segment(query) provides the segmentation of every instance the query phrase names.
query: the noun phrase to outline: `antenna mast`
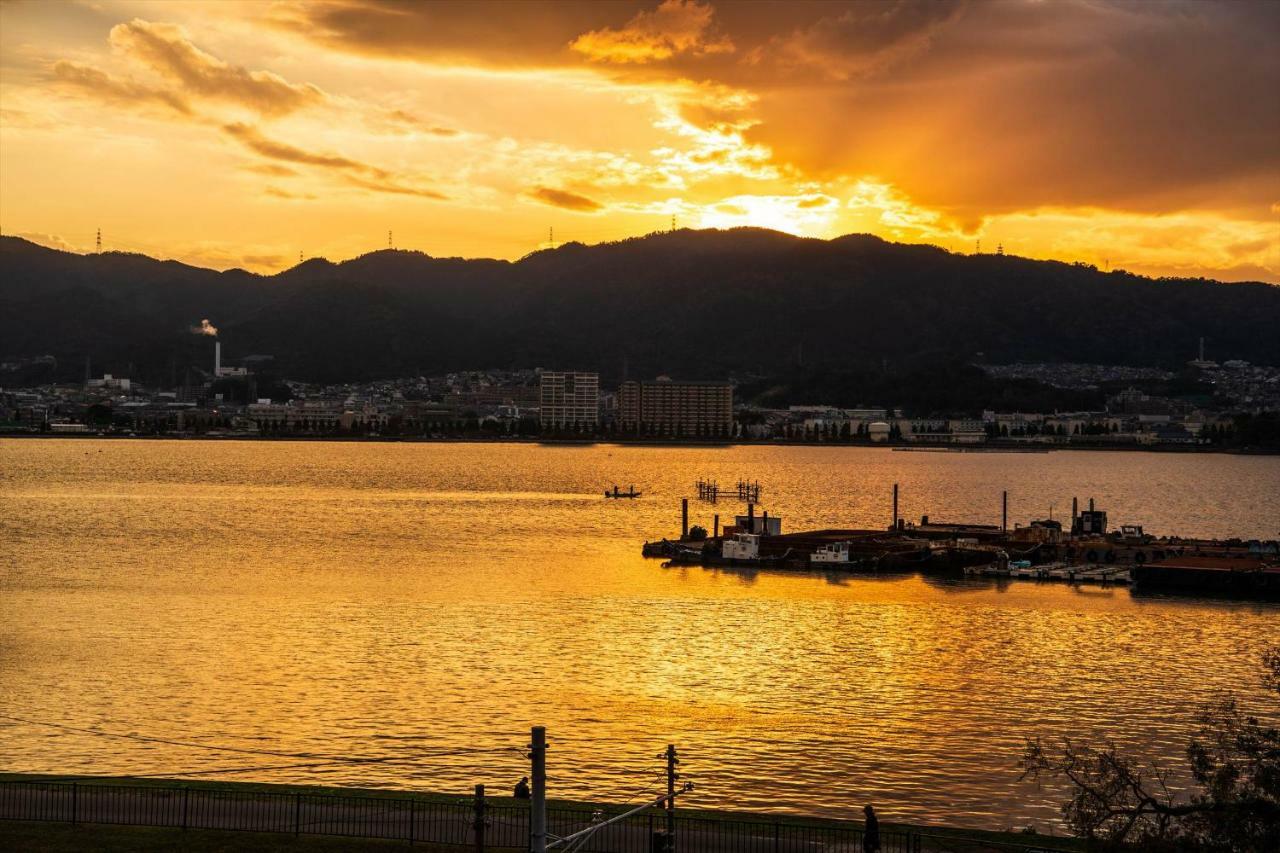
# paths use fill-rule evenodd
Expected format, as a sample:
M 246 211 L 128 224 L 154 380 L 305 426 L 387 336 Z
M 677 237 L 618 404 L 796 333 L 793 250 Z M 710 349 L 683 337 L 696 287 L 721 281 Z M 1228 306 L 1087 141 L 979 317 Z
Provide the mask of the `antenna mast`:
M 393 246 L 392 235 L 392 231 L 388 229 L 388 239 L 387 237 L 388 242 L 387 245 L 390 250 Z
M 554 229 L 552 225 L 549 229 L 549 243 L 551 248 L 555 248 L 554 233 Z
M 96 253 L 100 254 L 102 251 L 101 230 L 102 229 L 98 228 L 96 234 Z

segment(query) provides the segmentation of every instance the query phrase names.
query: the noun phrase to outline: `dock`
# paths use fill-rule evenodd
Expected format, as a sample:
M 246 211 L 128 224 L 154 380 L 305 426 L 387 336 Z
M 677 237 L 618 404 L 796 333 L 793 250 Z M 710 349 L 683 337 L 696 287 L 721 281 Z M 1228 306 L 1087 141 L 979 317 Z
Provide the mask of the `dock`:
M 747 513 L 736 515 L 721 528 L 721 515 L 715 513 L 710 529 L 689 523 L 689 498 L 681 500 L 681 531 L 679 537 L 644 543 L 643 556 L 665 558 L 669 565 L 733 566 L 789 570 L 859 573 L 912 572 L 945 576 L 1124 586 L 1146 590 L 1280 599 L 1280 540 L 1211 539 L 1148 535 L 1139 524 L 1108 529 L 1107 513 L 1090 500 L 1085 510 L 1073 499 L 1070 520 L 1043 519 L 1008 527 L 1008 491 L 1001 493 L 999 524 L 941 521 L 922 516 L 917 525 L 899 516 L 899 486 L 894 484 L 891 523 L 884 529 L 842 526 L 783 533 L 781 517 L 756 509 L 757 484 L 743 480 L 729 494 L 747 499 Z M 713 481 L 700 480 L 696 485 L 699 499 L 712 502 L 721 494 Z

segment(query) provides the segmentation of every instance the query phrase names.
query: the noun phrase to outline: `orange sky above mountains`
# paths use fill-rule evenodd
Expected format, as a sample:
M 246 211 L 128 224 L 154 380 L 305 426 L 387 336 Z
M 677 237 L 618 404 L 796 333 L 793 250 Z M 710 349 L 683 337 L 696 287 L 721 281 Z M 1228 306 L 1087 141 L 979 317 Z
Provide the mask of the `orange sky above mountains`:
M 49 245 L 90 252 L 100 226 L 104 245 L 208 266 L 277 271 L 305 256 L 345 257 L 394 244 L 438 255 L 517 257 L 555 240 L 595 243 L 671 227 L 764 226 L 814 238 L 866 231 L 892 240 L 933 243 L 957 252 L 994 251 L 1091 263 L 1150 274 L 1280 280 L 1280 3 L 1108 2 L 1101 0 L 1003 0 L 999 2 L 537 2 L 416 3 L 393 0 L 191 0 L 0 0 L 0 229 Z

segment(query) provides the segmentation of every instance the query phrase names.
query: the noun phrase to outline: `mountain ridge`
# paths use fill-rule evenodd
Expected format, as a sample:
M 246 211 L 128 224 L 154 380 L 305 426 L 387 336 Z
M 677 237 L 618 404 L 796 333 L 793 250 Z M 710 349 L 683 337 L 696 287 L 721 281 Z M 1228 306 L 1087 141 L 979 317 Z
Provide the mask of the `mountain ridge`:
M 206 317 L 223 331 L 224 357 L 231 361 L 250 353 L 274 353 L 281 376 L 319 381 L 343 381 L 479 367 L 576 367 L 613 375 L 769 373 L 802 358 L 808 364 L 914 365 L 981 359 L 993 361 L 1069 361 L 1176 366 L 1192 357 L 1198 336 L 1207 337 L 1216 356 L 1280 365 L 1280 287 L 1259 282 L 1222 283 L 1201 279 L 1155 279 L 1083 265 L 999 255 L 958 255 L 933 246 L 894 243 L 858 233 L 822 241 L 762 229 L 682 230 L 590 246 L 572 243 L 531 253 L 516 261 L 438 257 L 415 251 L 384 249 L 336 262 L 316 257 L 269 276 L 237 269 L 218 271 L 131 253 L 80 255 L 0 236 L 0 358 L 54 354 L 67 371 L 79 370 L 86 357 L 106 370 L 132 368 L 143 379 L 209 360 L 190 328 Z

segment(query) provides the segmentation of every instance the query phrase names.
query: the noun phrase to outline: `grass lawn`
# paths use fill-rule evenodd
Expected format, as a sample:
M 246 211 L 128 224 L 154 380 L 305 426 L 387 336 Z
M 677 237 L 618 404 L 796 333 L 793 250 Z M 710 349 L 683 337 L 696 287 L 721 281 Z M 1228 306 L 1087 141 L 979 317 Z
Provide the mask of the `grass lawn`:
M 24 853 L 122 853 L 135 851 L 139 853 L 185 851 L 192 853 L 340 853 L 346 851 L 399 851 L 411 849 L 428 853 L 458 853 L 463 847 L 419 844 L 410 848 L 406 841 L 389 841 L 369 839 L 347 839 L 308 835 L 297 837 L 288 834 L 220 831 L 185 831 L 167 828 L 85 825 L 39 822 L 0 821 L 0 850 Z
M 186 831 L 158 828 L 85 825 L 72 826 L 60 823 L 0 821 L 0 851 L 15 850 L 53 851 L 180 850 L 203 851 L 313 851 L 378 850 L 409 847 L 406 841 L 340 839 L 328 836 L 216 831 Z M 286 793 L 322 794 L 452 803 L 470 802 L 469 795 L 260 783 L 147 779 L 123 777 L 94 778 L 0 773 L 0 781 L 25 781 L 70 782 L 73 778 L 82 783 L 171 788 L 189 786 L 193 788 Z M 922 851 L 950 851 L 960 853 L 984 851 L 1007 851 L 1017 853 L 1030 849 L 1062 851 L 1085 850 L 1084 841 L 1068 837 L 882 822 L 882 831 L 910 831 L 922 834 Z M 860 822 L 805 816 L 761 814 L 705 809 L 676 809 L 684 817 L 767 822 L 779 820 L 789 824 L 860 826 Z M 613 810 L 606 804 L 549 800 L 548 807 Z M 414 850 L 458 852 L 466 847 L 418 844 Z M 485 798 L 490 805 L 526 804 L 511 798 L 490 795 Z

